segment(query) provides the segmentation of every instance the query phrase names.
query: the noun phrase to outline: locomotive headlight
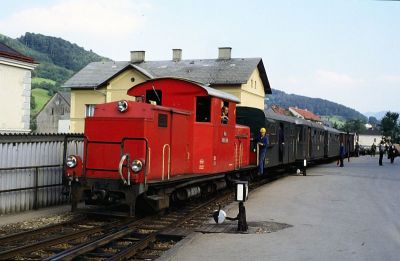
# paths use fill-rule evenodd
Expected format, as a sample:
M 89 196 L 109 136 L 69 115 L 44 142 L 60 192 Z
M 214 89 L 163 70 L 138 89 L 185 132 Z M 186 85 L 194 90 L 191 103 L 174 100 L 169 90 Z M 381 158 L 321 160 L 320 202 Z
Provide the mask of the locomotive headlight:
M 142 169 L 143 165 L 142 161 L 138 160 L 134 160 L 132 163 L 132 164 L 131 168 L 133 172 L 137 173 L 138 172 Z
M 127 111 L 128 107 L 128 102 L 126 100 L 122 100 L 118 102 L 117 105 L 117 109 L 119 112 L 123 112 Z
M 75 156 L 71 155 L 67 157 L 66 163 L 67 167 L 72 168 L 74 168 L 77 164 L 77 158 Z

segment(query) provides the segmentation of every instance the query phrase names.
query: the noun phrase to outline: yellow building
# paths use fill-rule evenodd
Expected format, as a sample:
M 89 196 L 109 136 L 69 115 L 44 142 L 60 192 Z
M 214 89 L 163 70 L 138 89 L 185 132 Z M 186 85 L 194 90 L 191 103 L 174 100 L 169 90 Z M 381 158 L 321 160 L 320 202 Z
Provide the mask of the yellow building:
M 261 58 L 231 58 L 231 47 L 223 47 L 219 49 L 218 59 L 196 59 L 182 60 L 182 49 L 173 49 L 172 59 L 164 61 L 145 61 L 145 51 L 131 51 L 131 61 L 117 62 L 94 62 L 89 64 L 66 82 L 62 87 L 71 88 L 71 132 L 79 133 L 84 131 L 84 118 L 92 115 L 96 104 L 124 99 L 130 100 L 134 98 L 126 95 L 127 90 L 133 86 L 149 79 L 161 77 L 174 77 L 183 78 L 202 83 L 214 88 L 237 96 L 241 101 L 240 106 L 246 106 L 264 109 L 264 102 L 265 94 L 270 94 L 271 90 L 265 69 Z
M 32 58 L 25 56 L 11 48 L 1 43 L 0 44 L 0 85 L 2 93 L 0 100 L 0 109 L 1 113 L 0 122 L 0 133 L 30 132 L 30 108 L 31 86 L 31 72 L 33 71 L 37 64 Z

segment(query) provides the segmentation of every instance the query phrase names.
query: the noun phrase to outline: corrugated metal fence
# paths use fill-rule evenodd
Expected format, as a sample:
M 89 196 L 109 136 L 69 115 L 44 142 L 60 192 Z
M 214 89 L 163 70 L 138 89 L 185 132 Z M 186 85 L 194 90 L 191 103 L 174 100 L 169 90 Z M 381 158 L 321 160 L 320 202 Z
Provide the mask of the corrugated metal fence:
M 4 214 L 17 212 L 66 203 L 68 198 L 62 194 L 62 180 L 64 161 L 65 163 L 64 155 L 76 154 L 82 156 L 83 152 L 83 135 L 66 135 L 54 134 L 43 135 L 21 134 L 4 134 L 0 136 L 0 214 Z

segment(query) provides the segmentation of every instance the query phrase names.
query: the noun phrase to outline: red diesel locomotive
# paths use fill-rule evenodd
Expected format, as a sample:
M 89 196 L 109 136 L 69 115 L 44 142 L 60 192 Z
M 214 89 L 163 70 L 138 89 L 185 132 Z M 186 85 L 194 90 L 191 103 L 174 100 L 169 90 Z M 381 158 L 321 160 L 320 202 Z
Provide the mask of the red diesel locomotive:
M 93 117 L 86 118 L 85 123 L 84 155 L 82 160 L 79 156 L 69 156 L 66 162 L 66 176 L 71 182 L 71 197 L 73 210 L 77 208 L 77 203 L 84 200 L 87 205 L 125 205 L 129 207 L 130 215 L 134 214 L 135 208 L 139 206 L 156 210 L 167 208 L 172 200 L 184 200 L 224 188 L 228 179 L 240 173 L 249 173 L 256 168 L 255 156 L 250 151 L 250 127 L 236 124 L 236 104 L 240 102 L 237 97 L 191 81 L 173 78 L 159 78 L 147 81 L 131 88 L 127 92 L 135 101 L 121 101 L 96 105 Z M 221 110 L 228 108 L 228 116 L 221 120 Z

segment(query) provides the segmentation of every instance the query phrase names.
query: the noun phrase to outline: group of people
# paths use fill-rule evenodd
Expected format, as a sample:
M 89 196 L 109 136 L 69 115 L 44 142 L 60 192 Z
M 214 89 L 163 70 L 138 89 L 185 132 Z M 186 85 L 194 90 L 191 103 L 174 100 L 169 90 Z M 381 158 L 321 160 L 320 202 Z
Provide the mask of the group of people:
M 387 152 L 387 156 L 391 163 L 395 162 L 394 161 L 394 159 L 398 153 L 393 143 L 392 145 L 390 142 L 386 143 L 382 140 L 379 144 L 378 146 L 379 156 L 379 165 L 382 166 L 383 164 L 383 157 L 385 153 L 386 152 Z M 371 157 L 373 156 L 375 157 L 376 150 L 376 146 L 374 142 L 371 146 Z

